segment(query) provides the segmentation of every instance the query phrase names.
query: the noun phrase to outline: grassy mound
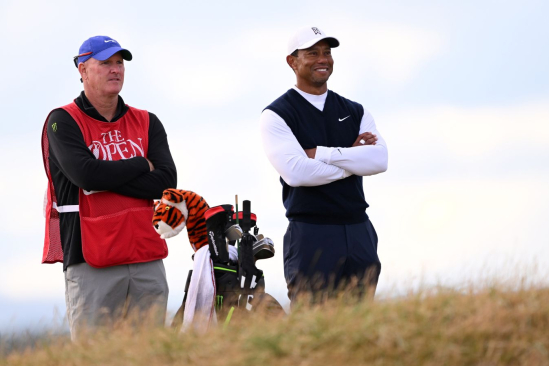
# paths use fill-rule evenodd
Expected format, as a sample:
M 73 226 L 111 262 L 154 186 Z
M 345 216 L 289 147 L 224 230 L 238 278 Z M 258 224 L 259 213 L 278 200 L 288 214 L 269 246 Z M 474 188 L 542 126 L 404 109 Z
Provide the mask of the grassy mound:
M 466 291 L 440 288 L 397 298 L 371 302 L 357 301 L 345 295 L 319 306 L 296 306 L 289 316 L 275 317 L 258 314 L 233 319 L 230 326 L 224 331 L 221 326 L 202 334 L 194 332 L 180 333 L 168 328 L 133 327 L 126 323 L 120 324 L 109 330 L 97 331 L 76 344 L 71 343 L 68 337 L 46 338 L 31 349 L 11 352 L 0 359 L 0 364 L 19 365 L 233 365 L 243 366 L 292 365 L 521 365 L 549 365 L 549 289 L 541 288 L 504 289 L 500 287 Z

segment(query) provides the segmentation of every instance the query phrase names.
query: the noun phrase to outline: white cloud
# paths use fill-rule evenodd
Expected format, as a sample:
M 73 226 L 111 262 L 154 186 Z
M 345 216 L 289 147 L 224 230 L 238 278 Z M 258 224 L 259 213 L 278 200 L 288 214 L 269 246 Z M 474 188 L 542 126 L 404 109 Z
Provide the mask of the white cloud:
M 545 160 L 549 155 L 549 103 L 544 100 L 536 102 L 523 103 L 515 105 L 472 108 L 462 108 L 451 106 L 417 108 L 396 113 L 378 116 L 379 129 L 390 146 L 390 169 L 415 175 L 420 177 L 425 174 L 437 175 L 437 169 L 441 172 L 453 171 L 457 174 L 470 170 L 483 176 L 489 175 L 495 177 L 512 174 L 518 170 L 535 170 L 539 173 L 547 174 L 549 168 Z
M 174 38 L 165 38 L 160 42 L 150 43 L 140 49 L 144 59 L 140 63 L 144 69 L 146 68 L 149 80 L 159 93 L 172 102 L 195 107 L 203 107 L 214 104 L 217 106 L 226 104 L 238 97 L 247 86 L 242 81 L 244 70 L 236 58 L 236 51 L 228 45 L 218 45 L 214 48 L 209 45 L 192 45 L 181 46 L 181 40 Z
M 215 103 L 219 106 L 228 103 L 238 97 L 240 92 L 243 87 L 239 82 L 239 70 L 234 65 L 229 62 L 202 62 L 198 64 L 194 64 L 180 57 L 176 68 L 167 75 L 166 73 L 156 74 L 151 74 L 151 77 L 158 90 L 162 90 L 164 94 L 173 102 L 202 107 Z
M 64 276 L 61 264 L 50 265 L 40 264 L 40 258 L 41 248 L 37 247 L 35 252 L 30 251 L 22 255 L 10 256 L 10 260 L 3 263 L 0 267 L 0 276 L 3 280 L 0 289 L 0 296 L 14 300 L 18 300 L 55 299 L 64 298 Z
M 0 30 L 3 35 L 11 34 L 7 37 L 2 37 L 2 39 L 10 44 L 16 45 L 27 40 L 32 39 L 36 36 L 37 30 L 44 30 L 48 31 L 52 26 L 50 19 L 55 18 L 59 12 L 59 9 L 64 7 L 54 7 L 51 3 L 38 1 L 18 1 L 8 0 L 2 2 L 0 16 Z M 28 47 L 23 49 L 19 48 L 17 49 L 32 54 L 32 49 Z
M 0 139 L 0 144 L 4 158 L 0 166 L 2 171 L 8 174 L 3 174 L 0 183 L 0 195 L 7 206 L 26 214 L 14 219 L 10 210 L 0 210 L 0 228 L 4 236 L 23 236 L 42 231 L 43 213 L 42 207 L 47 180 L 40 153 L 40 139 L 35 139 L 35 145 L 29 149 L 25 141 L 17 138 L 13 139 L 9 137 Z
M 334 35 L 341 41 L 341 46 L 333 51 L 336 64 L 334 69 L 338 76 L 332 84 L 345 83 L 351 87 L 355 83 L 362 83 L 366 80 L 376 79 L 376 85 L 393 88 L 402 86 L 413 79 L 420 69 L 444 51 L 445 41 L 443 35 L 437 32 L 396 23 L 377 23 L 359 24 L 350 19 L 341 23 Z
M 293 75 L 285 64 L 284 40 L 276 30 L 277 29 L 237 32 L 229 38 L 216 39 L 217 43 L 187 41 L 183 44 L 178 36 L 166 36 L 160 41 L 146 43 L 138 50 L 145 60 L 140 61 L 141 68 L 139 72 L 146 73 L 156 91 L 172 102 L 191 107 L 223 106 L 235 101 L 240 101 L 248 95 L 254 95 L 267 84 L 275 90 L 283 90 L 293 81 Z M 284 80 L 288 80 L 288 84 L 284 84 Z
M 483 180 L 403 182 L 399 184 L 386 178 L 368 185 L 367 198 L 372 197 L 370 214 L 380 238 L 378 251 L 383 264 L 384 271 L 380 285 L 384 287 L 413 278 L 426 280 L 459 283 L 471 279 L 480 278 L 488 274 L 487 267 L 499 276 L 508 276 L 519 270 L 517 263 L 547 267 L 549 255 L 547 233 L 544 222 L 549 213 L 549 193 L 545 188 L 549 183 L 549 179 L 535 182 L 519 177 L 511 181 Z

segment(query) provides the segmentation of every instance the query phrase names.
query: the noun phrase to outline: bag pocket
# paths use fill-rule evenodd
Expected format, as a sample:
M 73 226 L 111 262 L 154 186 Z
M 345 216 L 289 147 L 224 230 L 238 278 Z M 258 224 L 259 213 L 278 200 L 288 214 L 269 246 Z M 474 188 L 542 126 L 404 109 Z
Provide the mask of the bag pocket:
M 97 217 L 81 217 L 82 247 L 84 258 L 89 265 L 98 268 L 125 264 L 146 262 L 166 258 L 168 251 L 165 240 L 161 239 L 154 230 L 151 223 L 153 212 L 153 207 L 134 207 L 116 213 Z

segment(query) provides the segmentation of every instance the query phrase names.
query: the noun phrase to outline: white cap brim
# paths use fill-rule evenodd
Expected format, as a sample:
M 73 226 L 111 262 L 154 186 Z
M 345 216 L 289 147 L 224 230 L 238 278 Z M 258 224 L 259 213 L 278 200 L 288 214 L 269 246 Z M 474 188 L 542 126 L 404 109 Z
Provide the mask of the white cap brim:
M 323 40 L 326 40 L 329 44 L 331 48 L 334 48 L 339 46 L 339 42 L 336 38 L 332 37 L 319 37 L 321 38 L 314 39 L 310 41 L 303 44 L 297 48 L 291 51 L 290 54 L 296 50 L 301 50 L 309 48 L 313 46 L 317 43 Z

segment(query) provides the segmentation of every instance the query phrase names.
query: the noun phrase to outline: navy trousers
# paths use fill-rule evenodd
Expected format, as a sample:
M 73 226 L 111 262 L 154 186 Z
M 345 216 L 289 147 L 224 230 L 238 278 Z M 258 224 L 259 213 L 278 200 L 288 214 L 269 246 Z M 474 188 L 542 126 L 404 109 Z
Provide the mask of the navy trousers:
M 292 301 L 303 292 L 310 292 L 314 293 L 336 291 L 349 284 L 353 278 L 360 294 L 369 289 L 375 290 L 381 269 L 381 265 L 377 253 L 378 238 L 374 228 L 369 219 L 366 222 L 348 225 L 320 225 L 294 221 L 290 221 L 284 238 L 284 273 L 288 288 L 288 296 Z

